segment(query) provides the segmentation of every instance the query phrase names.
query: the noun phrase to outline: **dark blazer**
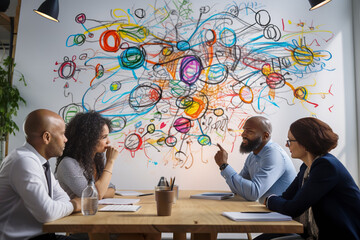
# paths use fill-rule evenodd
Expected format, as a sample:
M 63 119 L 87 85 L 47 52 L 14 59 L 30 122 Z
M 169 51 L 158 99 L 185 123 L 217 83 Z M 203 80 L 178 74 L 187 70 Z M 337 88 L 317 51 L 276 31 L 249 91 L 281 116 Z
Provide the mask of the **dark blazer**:
M 267 203 L 270 210 L 295 217 L 299 216 L 311 206 L 313 211 L 314 217 L 319 230 L 319 240 L 341 239 L 352 240 L 360 240 L 360 192 L 358 187 L 349 173 L 339 160 L 331 154 L 327 154 L 314 161 L 311 167 L 309 177 L 301 188 L 302 181 L 306 167 L 305 163 L 301 166 L 300 171 L 292 183 L 284 193 L 280 196 L 274 196 L 269 198 Z

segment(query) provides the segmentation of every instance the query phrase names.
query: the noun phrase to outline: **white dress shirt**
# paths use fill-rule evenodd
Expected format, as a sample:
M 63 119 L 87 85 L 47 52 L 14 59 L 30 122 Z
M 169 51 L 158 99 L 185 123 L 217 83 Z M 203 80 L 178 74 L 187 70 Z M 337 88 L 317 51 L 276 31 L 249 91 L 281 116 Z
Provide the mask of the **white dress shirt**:
M 73 213 L 73 206 L 68 196 L 60 186 L 52 173 L 51 174 L 52 191 L 51 193 L 52 199 L 49 195 L 46 177 L 42 166 L 47 160 L 40 155 L 29 143 L 25 143 L 22 147 L 16 149 L 11 152 L 8 157 L 4 159 L 0 166 L 0 240 L 23 240 L 37 235 L 42 234 L 42 223 L 53 221 Z

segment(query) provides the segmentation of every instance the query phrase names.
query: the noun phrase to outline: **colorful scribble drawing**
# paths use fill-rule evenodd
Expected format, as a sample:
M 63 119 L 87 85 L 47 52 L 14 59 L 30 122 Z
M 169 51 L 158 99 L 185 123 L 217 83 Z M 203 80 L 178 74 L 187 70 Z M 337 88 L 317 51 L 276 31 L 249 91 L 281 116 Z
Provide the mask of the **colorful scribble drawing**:
M 67 122 L 77 112 L 93 109 L 112 120 L 115 132 L 111 136 L 124 153 L 128 152 L 133 158 L 142 153 L 148 160 L 147 164 L 163 164 L 188 169 L 197 161 L 208 162 L 201 157 L 207 146 L 220 141 L 232 144 L 239 138 L 241 128 L 247 118 L 252 115 L 273 113 L 282 106 L 301 104 L 310 115 L 316 116 L 316 109 L 321 102 L 313 102 L 310 97 L 320 93 L 323 98 L 331 94 L 331 82 L 328 83 L 328 89 L 320 92 L 309 92 L 317 86 L 316 73 L 322 71 L 333 71 L 326 64 L 332 57 L 330 52 L 323 49 L 334 35 L 329 31 L 323 31 L 320 26 L 309 25 L 303 22 L 294 24 L 290 21 L 272 22 L 271 15 L 262 5 L 257 3 L 247 4 L 229 5 L 221 11 L 214 7 L 204 6 L 199 9 L 193 9 L 192 3 L 187 0 L 177 0 L 159 5 L 158 1 L 155 6 L 150 4 L 144 8 L 121 9 L 117 8 L 112 10 L 108 20 L 96 20 L 82 12 L 76 16 L 74 24 L 78 26 L 79 32 L 68 35 L 65 45 L 77 52 L 72 56 L 61 56 L 55 65 L 57 75 L 53 81 L 64 80 L 64 97 L 70 102 L 59 111 Z M 161 151 L 163 159 L 157 159 Z

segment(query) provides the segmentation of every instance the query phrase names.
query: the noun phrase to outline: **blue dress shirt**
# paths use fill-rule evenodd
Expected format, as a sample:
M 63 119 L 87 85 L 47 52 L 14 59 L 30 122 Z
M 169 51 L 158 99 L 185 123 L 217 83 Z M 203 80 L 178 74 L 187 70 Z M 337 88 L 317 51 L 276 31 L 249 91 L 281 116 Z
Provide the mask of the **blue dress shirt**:
M 296 175 L 296 172 L 293 163 L 285 151 L 276 143 L 269 141 L 261 150 L 258 154 L 250 153 L 246 160 L 243 168 L 239 174 L 229 165 L 220 173 L 224 177 L 232 192 L 237 194 L 250 201 L 254 201 L 259 200 L 262 204 L 266 197 L 272 194 L 280 194 L 286 190 L 286 189 L 294 179 Z

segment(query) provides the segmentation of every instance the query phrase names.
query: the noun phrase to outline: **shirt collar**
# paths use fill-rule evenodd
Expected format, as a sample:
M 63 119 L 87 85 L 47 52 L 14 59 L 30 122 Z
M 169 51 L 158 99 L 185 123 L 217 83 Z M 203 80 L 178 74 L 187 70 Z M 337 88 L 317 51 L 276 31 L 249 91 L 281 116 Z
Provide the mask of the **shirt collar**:
M 41 156 L 33 146 L 27 142 L 25 142 L 24 147 L 26 148 L 36 155 L 39 159 L 42 165 L 46 163 L 48 161 L 42 156 Z
M 253 154 L 256 156 L 257 156 L 261 157 L 263 152 L 266 151 L 263 149 L 268 148 L 266 147 L 272 143 L 272 142 L 271 138 L 266 144 L 266 145 L 263 146 L 263 147 L 258 154 Z

